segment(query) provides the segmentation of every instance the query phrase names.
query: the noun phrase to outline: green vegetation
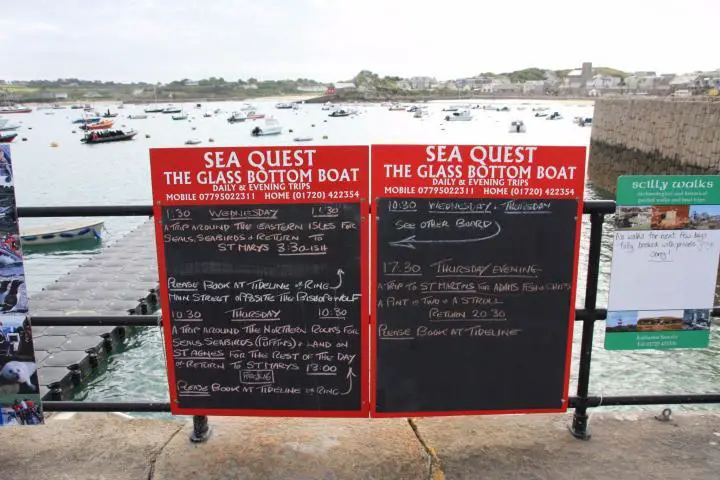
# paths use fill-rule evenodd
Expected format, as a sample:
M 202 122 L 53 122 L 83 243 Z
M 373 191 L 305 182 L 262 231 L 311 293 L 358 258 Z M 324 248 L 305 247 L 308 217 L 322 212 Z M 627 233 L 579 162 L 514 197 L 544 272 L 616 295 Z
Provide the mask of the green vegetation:
M 600 74 L 615 77 L 626 78 L 629 74 L 620 70 L 615 69 L 608 67 L 597 67 L 593 69 L 593 74 Z
M 10 98 L 16 101 L 56 101 L 58 94 L 67 94 L 67 101 L 119 100 L 128 101 L 152 101 L 157 97 L 158 101 L 193 99 L 241 99 L 253 97 L 288 95 L 301 93 L 300 87 L 322 87 L 326 85 L 310 79 L 299 78 L 294 80 L 272 80 L 260 81 L 254 78 L 229 81 L 221 77 L 211 77 L 197 81 L 186 79 L 155 85 L 144 82 L 126 83 L 81 80 L 75 78 L 52 80 L 40 80 L 0 85 L 0 93 L 7 93 Z
M 508 73 L 503 73 L 502 75 L 507 77 L 513 82 L 521 82 L 542 80 L 546 80 L 546 75 L 545 70 L 538 68 L 533 67 Z

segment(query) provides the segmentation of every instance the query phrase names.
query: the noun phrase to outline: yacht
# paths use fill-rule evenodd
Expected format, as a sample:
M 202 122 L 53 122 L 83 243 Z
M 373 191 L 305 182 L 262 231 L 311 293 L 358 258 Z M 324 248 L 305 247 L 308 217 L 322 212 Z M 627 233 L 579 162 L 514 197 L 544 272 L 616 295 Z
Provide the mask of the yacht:
M 452 112 L 451 115 L 447 115 L 445 118 L 446 121 L 469 121 L 473 118 L 469 110 L 459 110 L 461 111 Z

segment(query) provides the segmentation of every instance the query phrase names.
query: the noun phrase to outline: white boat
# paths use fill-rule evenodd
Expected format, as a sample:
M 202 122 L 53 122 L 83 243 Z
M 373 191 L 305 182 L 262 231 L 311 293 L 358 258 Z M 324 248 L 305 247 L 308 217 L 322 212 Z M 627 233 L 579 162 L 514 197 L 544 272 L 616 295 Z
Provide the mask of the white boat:
M 333 106 L 332 102 L 327 101 L 321 108 L 321 110 L 326 111 L 330 110 L 334 107 Z
M 451 115 L 446 116 L 445 119 L 447 121 L 469 121 L 472 119 L 472 115 L 469 110 L 459 110 L 461 111 L 452 112 Z
M 298 136 L 293 138 L 293 141 L 297 142 L 301 142 L 312 141 L 313 139 L 313 137 L 309 136 Z
M 16 130 L 20 128 L 20 124 L 9 124 L 8 126 L 8 119 L 0 118 L 0 131 L 11 131 Z
M 128 116 L 129 119 L 147 119 L 148 117 L 148 115 L 143 113 L 144 114 L 133 114 Z
M 169 106 L 162 110 L 162 113 L 169 114 L 176 113 L 180 113 L 182 112 L 182 108 L 181 107 Z
M 277 103 L 275 106 L 276 109 L 291 109 L 293 108 L 293 104 L 292 103 L 288 103 L 282 102 L 281 103 Z
M 243 112 L 233 112 L 233 114 L 226 120 L 230 123 L 236 123 L 243 122 L 247 120 L 247 115 Z
M 426 107 L 420 107 L 415 110 L 415 111 L 413 115 L 414 118 L 424 118 L 429 116 L 429 112 Z
M 327 116 L 332 117 L 345 117 L 349 116 L 352 112 L 348 110 L 342 109 L 336 109 Z
M 201 143 L 201 140 L 197 138 L 193 138 L 186 140 L 185 144 L 188 145 L 196 145 Z
M 104 222 L 82 220 L 78 221 L 45 226 L 31 227 L 21 229 L 21 242 L 23 246 L 56 244 L 79 240 L 100 239 L 102 231 L 104 227 Z
M 398 104 L 393 104 L 395 105 L 390 106 L 388 110 L 391 111 L 406 111 L 406 106 Z
M 256 110 L 256 107 L 248 103 L 243 103 L 240 108 L 239 110 L 242 111 L 247 111 Z M 219 113 L 219 108 L 218 110 L 214 113 Z
M 562 115 L 558 112 L 553 112 L 552 114 L 546 117 L 546 120 L 559 120 L 563 118 Z
M 271 118 L 266 118 L 263 126 L 257 126 L 251 131 L 251 135 L 256 136 L 260 136 L 277 135 L 282 133 L 282 127 L 278 121 L 278 120 Z
M 512 121 L 509 128 L 509 132 L 512 133 L 525 133 L 526 131 L 526 127 L 523 121 L 519 120 L 515 120 L 517 121 Z
M 443 108 L 442 111 L 447 112 L 456 112 L 459 110 L 458 107 L 454 106 L 450 106 Z

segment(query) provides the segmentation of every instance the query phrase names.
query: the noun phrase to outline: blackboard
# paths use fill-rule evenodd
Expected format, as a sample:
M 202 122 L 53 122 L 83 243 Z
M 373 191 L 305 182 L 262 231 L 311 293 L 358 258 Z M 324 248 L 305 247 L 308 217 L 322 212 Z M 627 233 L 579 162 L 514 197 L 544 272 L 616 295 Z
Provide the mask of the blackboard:
M 533 200 L 481 199 L 380 198 L 376 206 L 376 278 L 374 339 L 376 347 L 375 409 L 378 414 L 425 412 L 542 411 L 564 409 L 572 302 L 578 202 L 572 199 Z
M 360 411 L 362 405 L 361 386 L 364 379 L 362 364 L 367 361 L 361 347 L 361 292 L 361 212 L 359 203 L 321 203 L 315 204 L 275 204 L 176 206 L 162 208 L 162 247 L 170 309 L 163 317 L 171 323 L 170 376 L 176 391 L 176 408 L 187 410 L 320 412 Z

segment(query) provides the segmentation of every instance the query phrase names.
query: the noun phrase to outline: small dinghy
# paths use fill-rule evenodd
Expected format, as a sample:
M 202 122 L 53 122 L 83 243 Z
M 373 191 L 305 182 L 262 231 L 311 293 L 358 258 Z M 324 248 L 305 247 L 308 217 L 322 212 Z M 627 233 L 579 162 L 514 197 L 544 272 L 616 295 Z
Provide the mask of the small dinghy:
M 201 143 L 201 140 L 197 138 L 190 138 L 192 139 L 188 139 L 185 143 L 187 145 L 196 145 Z
M 104 226 L 104 221 L 93 221 L 82 220 L 73 222 L 67 222 L 60 224 L 23 228 L 21 230 L 21 242 L 23 246 L 46 245 L 62 243 L 80 240 L 99 240 Z
M 293 138 L 293 141 L 298 142 L 303 142 L 312 141 L 313 139 L 313 137 L 309 136 L 298 136 Z

